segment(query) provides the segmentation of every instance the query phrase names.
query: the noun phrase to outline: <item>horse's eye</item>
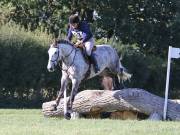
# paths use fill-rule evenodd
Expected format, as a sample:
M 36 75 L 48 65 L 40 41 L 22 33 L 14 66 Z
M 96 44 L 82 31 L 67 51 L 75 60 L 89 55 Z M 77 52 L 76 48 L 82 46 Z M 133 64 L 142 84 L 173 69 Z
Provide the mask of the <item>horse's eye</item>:
M 57 52 L 54 53 L 57 54 Z

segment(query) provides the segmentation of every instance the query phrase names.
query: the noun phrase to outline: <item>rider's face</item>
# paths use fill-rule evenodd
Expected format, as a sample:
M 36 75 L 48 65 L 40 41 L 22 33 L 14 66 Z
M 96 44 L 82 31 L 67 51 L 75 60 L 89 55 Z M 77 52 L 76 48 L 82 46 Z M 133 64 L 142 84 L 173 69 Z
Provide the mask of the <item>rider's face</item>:
M 74 29 L 78 28 L 78 23 L 73 23 L 72 22 L 71 27 Z

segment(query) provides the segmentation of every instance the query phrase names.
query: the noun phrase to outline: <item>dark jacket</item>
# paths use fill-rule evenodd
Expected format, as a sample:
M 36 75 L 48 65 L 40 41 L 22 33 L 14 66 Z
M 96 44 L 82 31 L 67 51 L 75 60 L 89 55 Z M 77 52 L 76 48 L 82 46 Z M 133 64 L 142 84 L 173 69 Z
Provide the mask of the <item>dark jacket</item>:
M 69 27 L 67 39 L 70 41 L 71 41 L 73 35 L 77 37 L 78 39 L 83 41 L 83 43 L 87 41 L 91 38 L 93 37 L 91 36 L 93 36 L 91 31 L 90 30 L 89 24 L 85 21 L 81 21 L 83 22 L 80 22 L 78 28 L 74 29 L 71 27 Z

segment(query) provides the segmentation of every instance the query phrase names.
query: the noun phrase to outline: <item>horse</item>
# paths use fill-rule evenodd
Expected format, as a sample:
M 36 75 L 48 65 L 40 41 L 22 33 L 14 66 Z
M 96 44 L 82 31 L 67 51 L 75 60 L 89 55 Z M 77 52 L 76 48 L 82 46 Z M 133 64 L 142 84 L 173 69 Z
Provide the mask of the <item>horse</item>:
M 62 70 L 61 85 L 58 95 L 55 101 L 56 101 L 56 108 L 58 105 L 60 100 L 63 96 L 64 91 L 65 91 L 67 86 L 70 81 L 72 82 L 72 88 L 70 96 L 68 103 L 69 103 L 68 112 L 64 110 L 65 113 L 64 116 L 66 119 L 70 119 L 70 112 L 72 112 L 72 107 L 74 99 L 75 96 L 78 91 L 79 86 L 81 82 L 81 81 L 95 77 L 95 76 L 104 74 L 109 73 L 113 74 L 118 80 L 118 82 L 129 80 L 131 78 L 131 74 L 127 73 L 125 69 L 122 65 L 120 61 L 119 57 L 115 49 L 110 45 L 105 44 L 101 45 L 96 45 L 96 50 L 91 53 L 94 53 L 100 70 L 98 73 L 95 73 L 94 69 L 85 58 L 82 52 L 82 50 L 76 47 L 70 42 L 66 40 L 59 40 L 58 42 L 54 42 L 54 43 L 50 45 L 50 47 L 48 51 L 49 57 L 47 68 L 49 72 L 53 72 L 59 64 L 60 60 L 62 63 L 62 67 L 61 65 Z M 88 72 L 89 70 L 89 74 L 87 74 Z

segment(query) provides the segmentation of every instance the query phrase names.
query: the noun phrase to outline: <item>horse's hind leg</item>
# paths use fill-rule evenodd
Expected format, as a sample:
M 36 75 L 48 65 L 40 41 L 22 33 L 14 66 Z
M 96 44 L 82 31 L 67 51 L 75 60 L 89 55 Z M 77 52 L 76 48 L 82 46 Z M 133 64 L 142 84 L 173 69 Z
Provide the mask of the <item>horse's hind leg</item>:
M 103 87 L 104 90 L 113 90 L 113 81 L 112 77 L 107 75 L 103 75 L 102 78 L 102 82 L 101 83 Z
M 113 90 L 117 90 L 120 89 L 120 83 L 117 76 L 114 76 L 113 79 Z
M 118 90 L 124 88 L 122 84 L 121 86 L 121 83 L 119 81 L 117 76 L 108 75 L 110 76 L 105 75 L 107 76 L 103 76 L 102 79 L 102 85 L 105 91 L 106 90 Z
M 123 68 L 123 67 L 119 65 L 119 61 L 116 62 L 112 64 L 110 64 L 111 66 L 109 68 L 110 72 L 111 71 L 113 82 L 113 90 L 118 90 L 124 88 L 124 85 L 122 81 L 120 80 L 119 75 L 122 74 L 124 69 Z
M 117 90 L 126 88 L 123 81 L 119 81 L 117 74 L 113 79 L 113 87 L 114 89 L 112 90 Z

